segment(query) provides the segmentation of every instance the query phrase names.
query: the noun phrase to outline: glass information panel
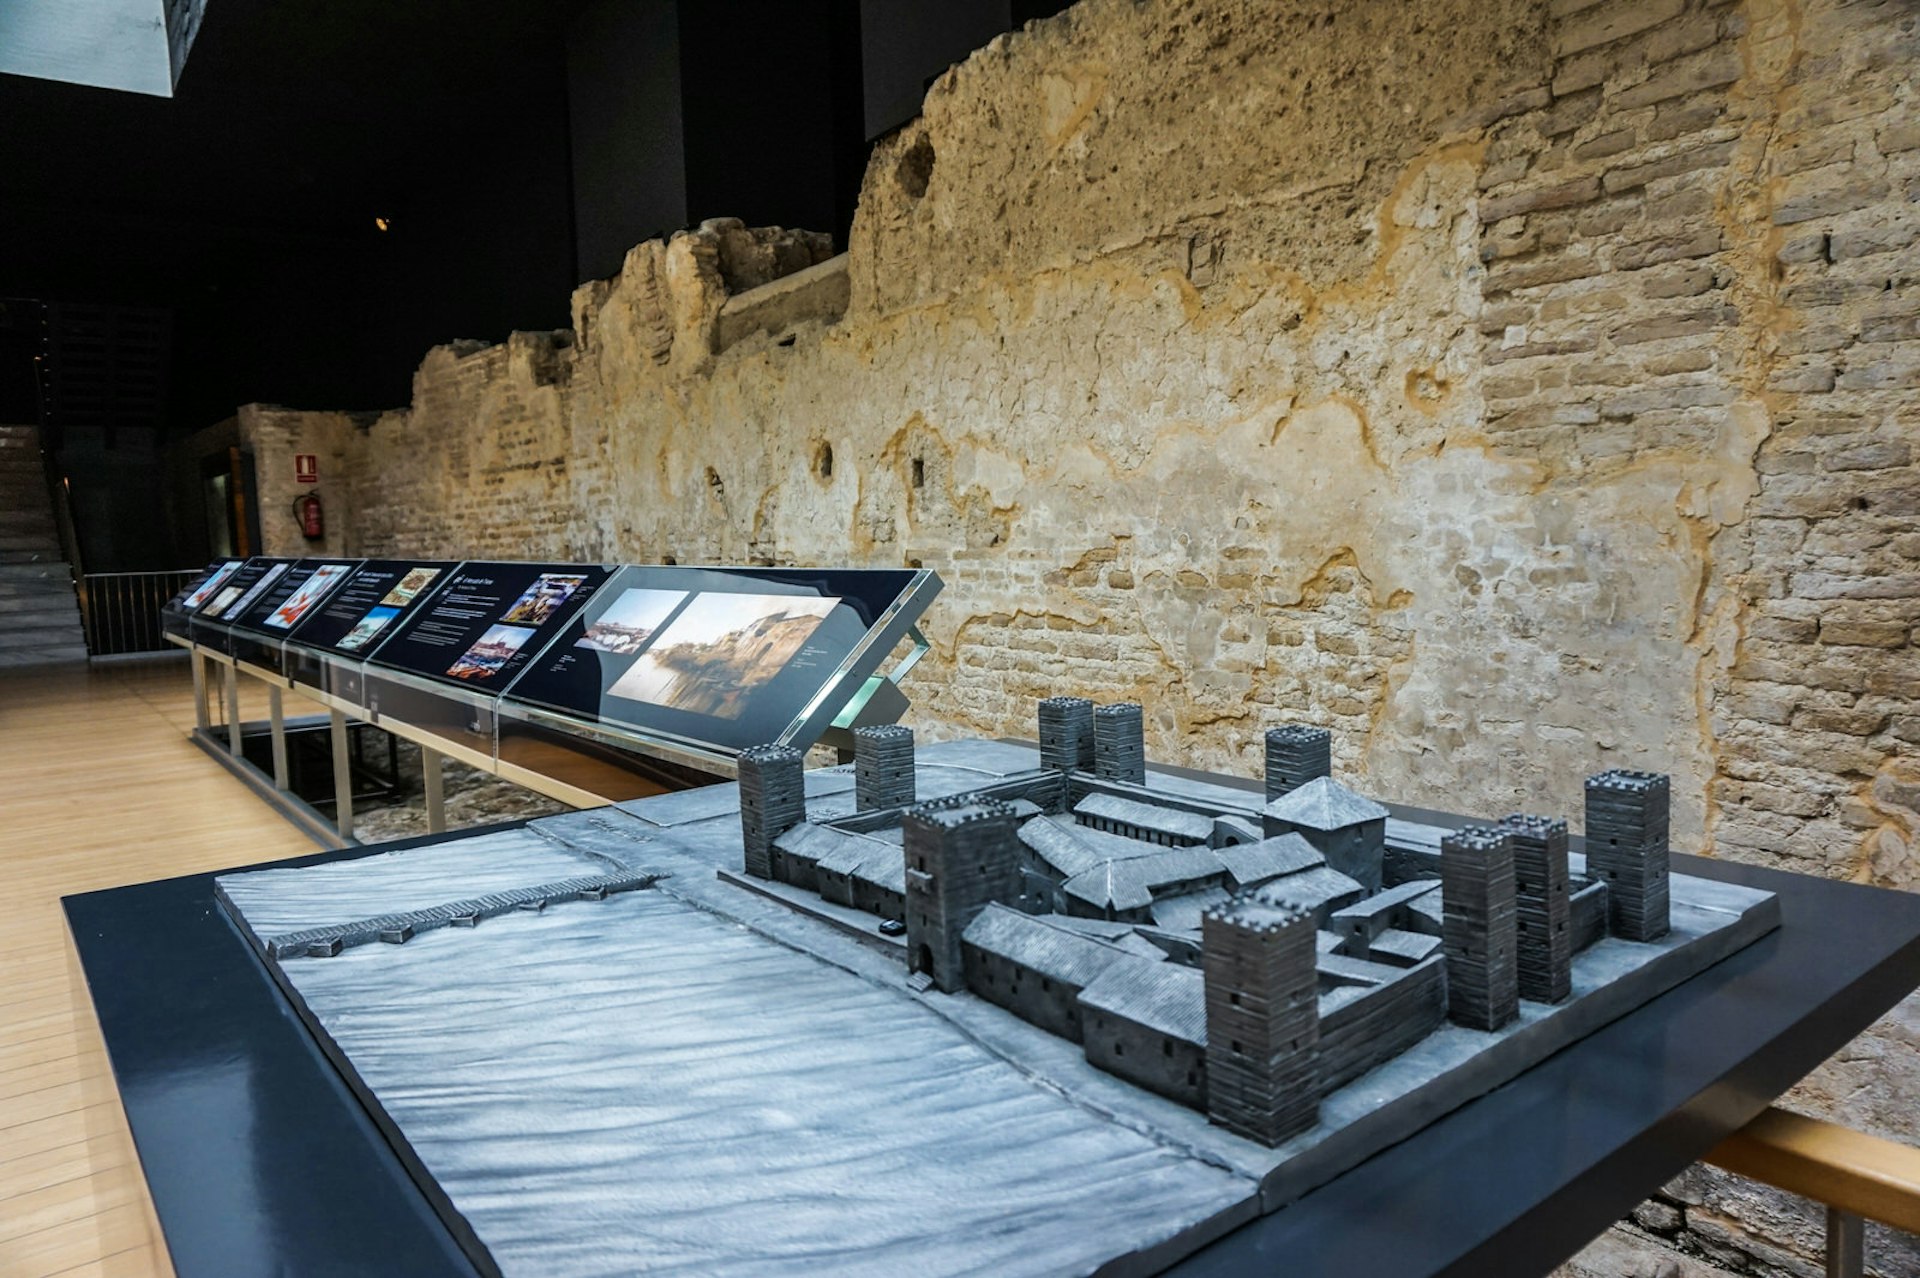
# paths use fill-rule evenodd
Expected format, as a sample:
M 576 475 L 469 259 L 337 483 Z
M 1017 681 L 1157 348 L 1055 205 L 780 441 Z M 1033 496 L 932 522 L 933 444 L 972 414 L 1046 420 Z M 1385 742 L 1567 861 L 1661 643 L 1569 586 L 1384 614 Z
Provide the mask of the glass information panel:
M 302 620 L 329 597 L 345 581 L 360 560 L 302 559 L 291 566 L 234 621 L 237 627 L 283 638 Z
M 212 596 L 229 576 L 243 564 L 243 560 L 215 560 L 187 586 L 179 591 L 163 605 L 160 611 L 160 627 L 163 635 L 186 637 L 189 633 L 192 612 Z
M 191 618 L 190 633 L 195 644 L 211 651 L 222 653 L 230 652 L 231 624 L 282 578 L 296 561 L 263 557 L 247 559 L 203 604 Z
M 395 623 L 421 603 L 456 564 L 450 561 L 384 560 L 364 560 L 322 604 L 311 610 L 304 619 L 297 619 L 291 637 L 295 644 L 361 659 L 394 631 Z
M 834 679 L 865 678 L 889 653 L 863 644 L 876 626 L 930 574 L 912 571 L 718 569 L 637 566 L 625 569 L 590 603 L 509 689 L 509 699 L 604 723 L 734 750 L 779 739 L 802 718 L 829 718 L 838 705 L 821 710 L 821 694 Z M 847 669 L 857 651 L 867 658 Z
M 294 561 L 290 560 L 255 557 L 245 561 L 205 598 L 195 611 L 197 619 L 204 621 L 230 622 L 236 618 L 289 569 Z
M 444 584 L 419 608 L 411 612 L 369 659 L 376 665 L 460 687 L 498 694 L 613 574 L 611 567 L 596 565 L 468 562 L 449 574 Z
M 215 561 L 205 576 L 191 588 L 177 603 L 178 610 L 190 613 L 195 612 L 208 603 L 234 573 L 244 566 L 247 561 L 241 560 Z

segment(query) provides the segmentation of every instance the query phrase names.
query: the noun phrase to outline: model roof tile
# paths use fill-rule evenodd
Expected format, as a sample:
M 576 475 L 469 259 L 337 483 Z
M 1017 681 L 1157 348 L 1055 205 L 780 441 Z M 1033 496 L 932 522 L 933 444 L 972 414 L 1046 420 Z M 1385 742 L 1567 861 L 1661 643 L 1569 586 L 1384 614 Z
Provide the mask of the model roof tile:
M 1214 818 L 1107 794 L 1095 793 L 1088 795 L 1075 805 L 1074 811 L 1077 816 L 1097 818 L 1164 833 L 1203 844 L 1211 840 Z
M 995 902 L 986 906 L 962 934 L 965 942 L 983 951 L 1003 957 L 1041 975 L 1075 987 L 1083 987 L 1116 961 L 1139 961 L 1123 949 L 1106 942 L 1011 909 Z
M 1224 874 L 1224 868 L 1214 851 L 1204 847 L 1165 848 L 1156 855 L 1108 862 L 1068 879 L 1062 886 L 1066 893 L 1099 908 L 1143 909 L 1153 904 L 1153 889 L 1173 884 L 1202 880 Z
M 1324 915 L 1363 898 L 1366 892 L 1362 884 L 1348 876 L 1327 866 L 1321 866 L 1273 880 L 1250 892 L 1247 896 L 1265 902 L 1286 905 Z
M 1236 884 L 1242 887 L 1256 886 L 1269 880 L 1325 864 L 1324 856 L 1296 832 L 1254 843 L 1230 846 L 1216 850 L 1215 854 Z
M 1066 826 L 1043 817 L 1026 821 L 1019 827 L 1018 838 L 1037 856 L 1059 873 L 1069 878 L 1095 868 L 1105 860 L 1097 849 Z
M 1197 1046 L 1206 1045 L 1205 978 L 1199 970 L 1177 964 L 1129 958 L 1108 967 L 1097 979 L 1080 991 L 1081 1006 L 1129 1020 L 1150 1029 Z
M 1322 831 L 1342 829 L 1368 821 L 1385 819 L 1390 815 L 1386 807 L 1351 790 L 1329 777 L 1318 777 L 1267 804 L 1264 810 L 1266 815 L 1301 827 Z

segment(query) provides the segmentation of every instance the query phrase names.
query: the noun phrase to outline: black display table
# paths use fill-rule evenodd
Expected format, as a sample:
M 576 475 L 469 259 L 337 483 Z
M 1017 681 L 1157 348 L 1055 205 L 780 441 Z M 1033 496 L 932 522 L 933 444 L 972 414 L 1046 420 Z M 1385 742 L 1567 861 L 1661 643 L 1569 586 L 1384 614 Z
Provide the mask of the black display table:
M 1761 1110 L 1920 984 L 1920 897 L 1692 857 L 1675 857 L 1673 870 L 1778 892 L 1784 918 L 1778 931 L 1283 1209 L 1244 1227 L 1175 1267 L 1178 1274 L 1525 1276 L 1544 1274 Z M 184 1278 L 231 1273 L 469 1275 L 476 1272 L 254 954 L 215 903 L 212 873 L 68 897 L 64 902 L 138 1152 L 175 1267 Z M 439 840 L 438 836 L 320 854 L 284 865 L 343 859 Z M 1396 806 L 1399 817 L 1458 825 L 1462 820 Z

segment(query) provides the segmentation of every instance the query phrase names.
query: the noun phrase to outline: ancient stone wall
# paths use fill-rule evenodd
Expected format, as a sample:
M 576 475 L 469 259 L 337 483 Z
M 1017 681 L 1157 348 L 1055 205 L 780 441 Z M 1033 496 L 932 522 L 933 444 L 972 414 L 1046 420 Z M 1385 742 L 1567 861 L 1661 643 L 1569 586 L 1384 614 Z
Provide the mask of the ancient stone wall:
M 1035 699 L 1061 690 L 1144 702 L 1156 757 L 1254 773 L 1262 729 L 1295 718 L 1333 726 L 1342 773 L 1386 797 L 1457 808 L 1575 813 L 1584 775 L 1612 764 L 1672 771 L 1680 844 L 1836 878 L 1920 888 L 1920 476 L 1911 453 L 1920 434 L 1920 20 L 1907 0 L 1365 0 L 1086 0 L 1059 17 L 997 41 L 935 82 L 921 118 L 875 152 L 846 257 L 724 223 L 635 248 L 619 277 L 576 292 L 573 330 L 430 353 L 408 408 L 337 432 L 347 548 L 374 552 L 930 566 L 948 583 L 927 627 L 937 652 L 915 677 L 916 725 L 933 732 L 1030 732 Z M 1920 1143 L 1920 1000 L 1912 1000 L 1795 1095 L 1856 1125 Z M 1755 1273 L 1817 1272 L 1775 1202 L 1695 1175 L 1648 1225 L 1718 1264 Z M 1912 1242 L 1883 1244 L 1887 1273 L 1920 1269 Z

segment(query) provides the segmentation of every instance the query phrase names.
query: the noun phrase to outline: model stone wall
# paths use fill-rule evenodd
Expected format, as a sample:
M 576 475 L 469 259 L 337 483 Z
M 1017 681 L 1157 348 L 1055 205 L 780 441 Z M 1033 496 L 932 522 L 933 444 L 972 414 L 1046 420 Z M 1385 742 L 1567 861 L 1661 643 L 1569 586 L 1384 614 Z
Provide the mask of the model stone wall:
M 419 370 L 412 405 L 362 426 L 336 414 L 248 413 L 259 455 L 322 434 L 327 512 L 351 551 L 931 566 L 948 582 L 926 625 L 937 649 L 912 684 L 924 734 L 1028 732 L 1031 701 L 1062 690 L 1147 705 L 1150 754 L 1257 775 L 1264 729 L 1294 718 L 1335 729 L 1341 772 L 1376 794 L 1487 813 L 1580 809 L 1578 778 L 1615 766 L 1672 772 L 1675 846 L 1841 878 L 1920 887 L 1920 467 L 1920 110 L 1914 103 L 1920 33 L 1907 3 L 1662 0 L 1366 0 L 1086 0 L 1058 18 L 996 41 L 934 84 L 922 117 L 875 152 L 847 255 L 828 263 L 725 222 L 633 249 L 620 276 L 576 291 L 572 331 L 435 349 Z M 1920 1143 L 1920 1000 L 1912 1000 L 1792 1098 L 1856 1125 Z M 1814 1235 L 1783 1237 L 1779 1203 L 1697 1171 L 1647 1224 L 1730 1266 L 1759 1253 L 1805 1256 Z M 770 266 L 741 273 L 743 235 Z

